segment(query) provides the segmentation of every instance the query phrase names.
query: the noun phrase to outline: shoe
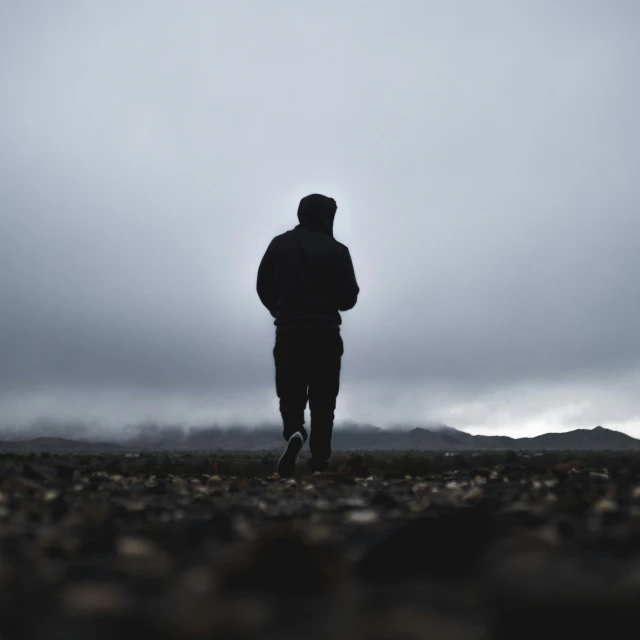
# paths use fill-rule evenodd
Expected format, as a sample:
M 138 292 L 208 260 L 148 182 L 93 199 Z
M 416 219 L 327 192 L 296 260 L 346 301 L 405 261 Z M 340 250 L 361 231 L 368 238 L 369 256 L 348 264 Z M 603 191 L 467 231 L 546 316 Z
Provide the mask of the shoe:
M 316 473 L 323 474 L 325 473 L 329 466 L 329 460 L 320 460 L 309 458 L 307 465 L 310 471 L 315 475 Z
M 296 463 L 304 442 L 303 435 L 299 432 L 295 432 L 289 439 L 285 448 L 277 464 L 277 472 L 281 478 L 285 478 L 292 477 L 295 472 Z

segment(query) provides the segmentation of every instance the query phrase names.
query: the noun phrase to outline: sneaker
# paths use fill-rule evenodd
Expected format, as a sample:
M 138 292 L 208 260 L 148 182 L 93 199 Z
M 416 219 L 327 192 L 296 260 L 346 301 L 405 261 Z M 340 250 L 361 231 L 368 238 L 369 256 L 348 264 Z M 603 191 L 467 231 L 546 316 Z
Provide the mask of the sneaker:
M 287 478 L 293 476 L 295 472 L 296 462 L 300 452 L 304 443 L 303 435 L 299 432 L 295 432 L 289 439 L 285 448 L 277 464 L 277 472 L 281 478 Z
M 307 465 L 310 471 L 314 474 L 319 473 L 324 474 L 329 466 L 329 460 L 320 460 L 309 458 L 307 462 Z

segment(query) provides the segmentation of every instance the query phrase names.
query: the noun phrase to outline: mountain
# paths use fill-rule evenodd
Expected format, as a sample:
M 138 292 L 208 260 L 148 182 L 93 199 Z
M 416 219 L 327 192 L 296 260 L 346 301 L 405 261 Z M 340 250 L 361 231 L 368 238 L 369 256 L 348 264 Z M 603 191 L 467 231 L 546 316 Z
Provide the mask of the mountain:
M 411 430 L 404 435 L 404 443 L 412 448 L 422 449 L 445 448 L 458 448 L 463 447 L 472 442 L 474 436 L 458 430 L 449 427 L 438 429 L 428 429 L 419 427 Z
M 547 433 L 535 437 L 517 438 L 498 436 L 473 435 L 445 425 L 412 428 L 400 426 L 384 429 L 371 425 L 344 423 L 336 425 L 332 444 L 334 451 L 365 450 L 373 451 L 390 450 L 403 451 L 524 450 L 640 450 L 640 441 L 625 434 L 599 426 L 593 429 L 579 429 L 563 433 Z M 56 437 L 38 437 L 26 440 L 0 440 L 0 452 L 23 452 L 38 451 L 63 453 L 86 452 L 115 453 L 134 450 L 143 451 L 162 451 L 171 450 L 194 451 L 236 450 L 251 451 L 279 450 L 283 444 L 281 427 L 277 425 L 265 425 L 255 428 L 235 427 L 186 429 L 179 427 L 145 427 L 136 431 L 126 439 L 121 439 L 120 444 Z
M 531 438 L 521 438 L 519 442 L 527 443 L 530 448 L 543 449 L 614 449 L 619 450 L 640 448 L 640 441 L 622 433 L 599 426 L 591 430 L 580 429 L 564 433 L 550 433 Z
M 399 426 L 383 429 L 370 424 L 340 423 L 334 428 L 332 445 L 335 451 L 362 450 L 386 450 L 411 451 L 440 450 L 444 451 L 469 450 L 625 450 L 640 449 L 640 441 L 622 433 L 600 427 L 591 430 L 580 429 L 564 433 L 550 433 L 528 438 L 513 438 L 505 436 L 495 436 L 473 435 L 445 425 L 411 428 Z M 242 450 L 255 450 L 280 449 L 282 445 L 281 427 L 277 425 L 264 425 L 253 429 L 239 427 L 227 428 L 202 428 L 185 431 L 172 428 L 165 430 L 159 429 L 142 436 L 135 437 L 127 442 L 128 447 L 141 449 Z
M 420 428 L 408 432 L 405 444 L 410 444 L 412 449 L 457 449 L 480 450 L 503 450 L 507 449 L 526 450 L 629 450 L 640 449 L 640 441 L 625 434 L 599 426 L 591 430 L 579 429 L 562 433 L 548 433 L 533 437 L 515 438 L 504 436 L 475 436 L 449 427 L 438 430 L 431 431 Z

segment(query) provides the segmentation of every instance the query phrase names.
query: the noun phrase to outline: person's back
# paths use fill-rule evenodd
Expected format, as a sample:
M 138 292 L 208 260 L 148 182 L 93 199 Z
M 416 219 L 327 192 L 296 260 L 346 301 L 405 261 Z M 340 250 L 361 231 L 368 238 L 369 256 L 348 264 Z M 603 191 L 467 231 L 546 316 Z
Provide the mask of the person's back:
M 278 464 L 278 471 L 282 477 L 293 475 L 297 457 L 307 436 L 304 426 L 304 413 L 308 399 L 311 411 L 311 458 L 308 464 L 313 471 L 323 471 L 327 468 L 331 452 L 331 439 L 336 400 L 339 389 L 340 368 L 343 345 L 340 334 L 341 312 L 355 307 L 359 291 L 348 249 L 333 238 L 333 222 L 337 208 L 335 200 L 314 193 L 302 199 L 298 211 L 299 225 L 294 229 L 274 238 L 263 257 L 258 271 L 257 290 L 261 301 L 275 319 L 276 339 L 274 354 L 276 373 L 276 386 L 287 444 Z

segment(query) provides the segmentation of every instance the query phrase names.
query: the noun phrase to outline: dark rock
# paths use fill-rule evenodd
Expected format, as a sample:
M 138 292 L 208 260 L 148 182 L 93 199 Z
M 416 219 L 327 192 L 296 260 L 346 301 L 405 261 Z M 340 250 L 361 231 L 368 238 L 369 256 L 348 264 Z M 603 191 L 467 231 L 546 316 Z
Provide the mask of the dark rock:
M 69 481 L 73 480 L 76 470 L 72 467 L 60 465 L 56 465 L 55 470 L 59 478 L 64 481 Z
M 83 552 L 87 554 L 109 554 L 113 552 L 115 547 L 115 541 L 118 534 L 118 528 L 113 525 L 108 526 L 96 526 L 85 530 L 81 540 L 81 547 Z
M 584 462 L 580 460 L 573 460 L 557 464 L 553 468 L 553 470 L 559 472 L 567 472 L 584 468 Z
M 490 544 L 495 527 L 493 519 L 478 507 L 457 510 L 438 516 L 426 516 L 415 520 L 395 530 L 370 549 L 359 562 L 356 571 L 362 581 L 375 583 L 400 582 L 420 579 L 459 580 L 471 575 Z
M 475 467 L 470 470 L 469 475 L 473 478 L 479 476 L 485 478 L 489 478 L 492 473 L 490 469 L 486 468 L 481 468 Z
M 326 592 L 342 574 L 343 566 L 342 555 L 334 543 L 309 541 L 298 529 L 285 525 L 275 527 L 265 532 L 257 541 L 243 545 L 227 555 L 220 564 L 220 570 L 225 588 L 232 590 L 263 591 L 283 596 L 311 595 Z
M 352 455 L 345 460 L 340 469 L 340 474 L 345 477 L 350 478 L 364 478 L 369 477 L 370 473 L 369 469 L 365 461 L 364 456 L 360 455 Z
M 25 478 L 39 482 L 43 482 L 54 483 L 58 481 L 59 477 L 57 471 L 53 468 L 41 466 L 37 466 L 25 463 L 22 468 L 22 473 Z
M 234 522 L 232 514 L 224 512 L 218 512 L 212 516 L 209 522 L 214 538 L 221 542 L 230 542 L 235 539 Z
M 165 481 L 159 479 L 154 486 L 148 487 L 145 489 L 146 493 L 154 495 L 165 495 L 167 492 L 167 486 Z
M 377 507 L 384 509 L 392 509 L 396 508 L 400 505 L 399 501 L 387 492 L 380 490 L 375 493 L 371 500 L 371 505 Z
M 57 523 L 69 512 L 69 508 L 64 498 L 62 497 L 57 497 L 51 504 L 51 516 L 53 521 Z

